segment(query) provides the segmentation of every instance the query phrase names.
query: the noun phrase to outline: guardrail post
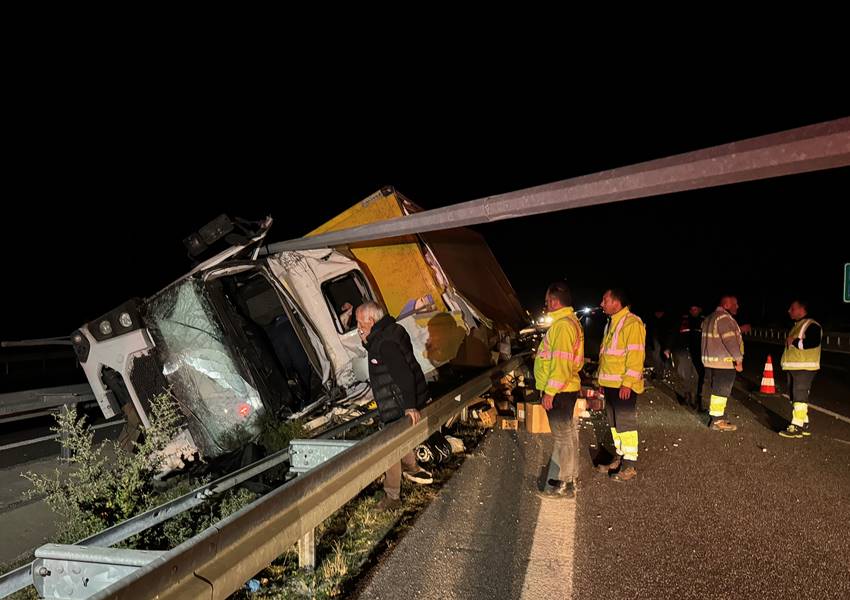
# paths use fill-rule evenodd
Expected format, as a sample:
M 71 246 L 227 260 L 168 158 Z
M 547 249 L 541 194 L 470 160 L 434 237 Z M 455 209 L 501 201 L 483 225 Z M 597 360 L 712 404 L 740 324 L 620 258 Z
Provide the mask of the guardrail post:
M 298 554 L 299 568 L 313 570 L 316 564 L 315 541 L 315 529 L 311 529 L 306 535 L 299 540 L 297 545 L 298 549 Z

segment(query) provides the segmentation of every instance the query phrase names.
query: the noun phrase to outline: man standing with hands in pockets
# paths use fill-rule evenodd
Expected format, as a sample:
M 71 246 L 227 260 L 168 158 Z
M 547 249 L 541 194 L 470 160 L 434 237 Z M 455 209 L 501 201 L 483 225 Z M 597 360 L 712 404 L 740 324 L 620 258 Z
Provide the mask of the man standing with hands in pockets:
M 578 430 L 573 418 L 574 409 L 580 386 L 579 373 L 584 363 L 584 337 L 582 328 L 571 305 L 572 301 L 569 288 L 565 282 L 556 282 L 548 287 L 545 298 L 546 307 L 552 322 L 536 354 L 534 367 L 535 385 L 540 394 L 543 407 L 548 413 L 549 424 L 553 434 L 554 444 L 548 470 L 547 481 L 540 495 L 545 498 L 575 498 L 578 469 L 577 456 Z

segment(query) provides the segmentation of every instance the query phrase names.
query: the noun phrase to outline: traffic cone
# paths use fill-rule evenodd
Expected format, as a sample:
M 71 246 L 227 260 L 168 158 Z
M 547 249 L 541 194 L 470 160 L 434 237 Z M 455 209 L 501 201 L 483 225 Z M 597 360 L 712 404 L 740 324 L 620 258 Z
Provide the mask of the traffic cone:
M 767 394 L 775 394 L 776 392 L 774 377 L 773 372 L 772 360 L 770 355 L 768 355 L 764 370 L 763 377 L 761 381 L 760 393 Z

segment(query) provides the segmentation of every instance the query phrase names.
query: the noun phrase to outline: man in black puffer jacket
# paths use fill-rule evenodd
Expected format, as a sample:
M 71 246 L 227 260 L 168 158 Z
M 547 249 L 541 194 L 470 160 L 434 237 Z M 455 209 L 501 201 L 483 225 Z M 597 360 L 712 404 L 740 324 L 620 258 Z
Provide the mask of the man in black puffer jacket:
M 407 332 L 375 302 L 367 302 L 357 307 L 356 316 L 359 336 L 368 353 L 369 379 L 382 422 L 386 424 L 408 415 L 414 425 L 421 419 L 419 410 L 425 406 L 430 398 L 423 372 L 415 358 L 411 341 Z M 384 511 L 401 507 L 400 495 L 402 471 L 406 479 L 413 482 L 427 484 L 433 481 L 430 473 L 418 467 L 413 451 L 403 457 L 401 463 L 393 466 L 386 472 L 384 484 L 385 497 L 378 503 L 377 508 Z

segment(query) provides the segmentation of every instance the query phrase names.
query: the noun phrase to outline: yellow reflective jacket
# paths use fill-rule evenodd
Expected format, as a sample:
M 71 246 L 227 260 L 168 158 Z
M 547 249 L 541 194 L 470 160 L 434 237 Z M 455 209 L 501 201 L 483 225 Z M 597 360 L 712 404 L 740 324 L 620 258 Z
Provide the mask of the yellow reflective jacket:
M 644 392 L 643 370 L 644 366 L 646 329 L 640 318 L 630 312 L 627 307 L 612 315 L 604 334 L 599 359 L 598 382 L 601 386 L 611 388 L 628 387 L 636 393 Z
M 564 307 L 549 314 L 553 321 L 539 347 L 535 358 L 534 371 L 536 388 L 546 394 L 554 395 L 561 392 L 580 391 L 580 378 L 579 374 L 584 362 L 584 333 L 572 307 Z
M 798 345 L 794 346 L 786 347 L 781 358 L 781 366 L 783 370 L 805 370 L 814 371 L 819 370 L 820 366 L 821 346 L 819 345 L 812 348 L 804 348 L 805 332 L 811 324 L 820 325 L 811 318 L 806 317 L 797 321 L 788 335 L 798 341 Z

